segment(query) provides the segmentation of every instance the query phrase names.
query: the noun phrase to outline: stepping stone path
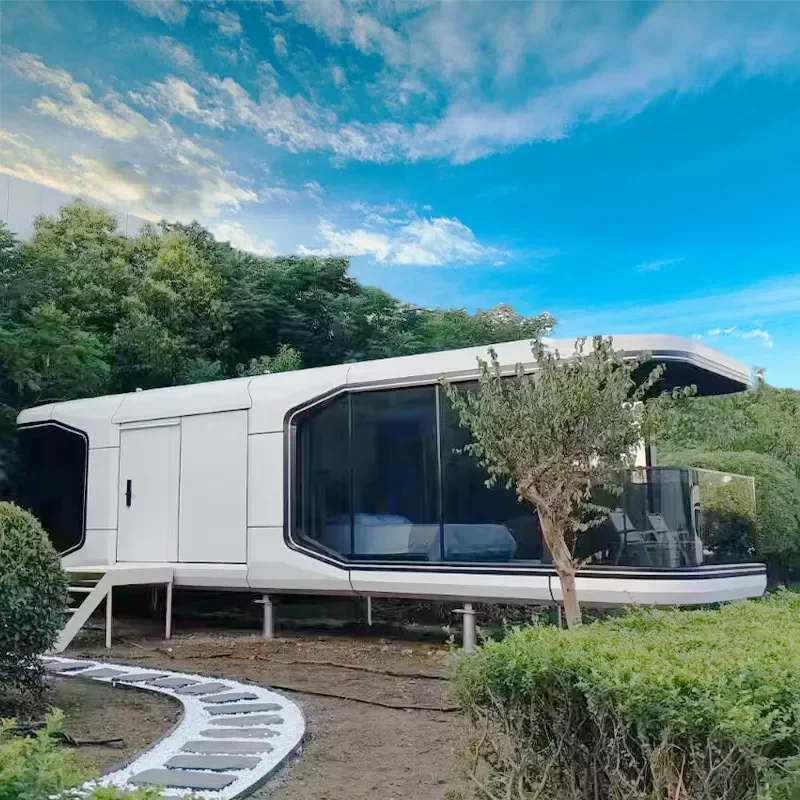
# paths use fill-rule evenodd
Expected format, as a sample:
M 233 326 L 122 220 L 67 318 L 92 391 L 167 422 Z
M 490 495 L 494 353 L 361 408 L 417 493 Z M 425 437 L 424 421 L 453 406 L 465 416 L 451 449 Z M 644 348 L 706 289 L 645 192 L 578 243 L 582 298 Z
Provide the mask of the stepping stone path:
M 129 790 L 148 784 L 160 788 L 163 800 L 191 797 L 206 800 L 232 800 L 253 790 L 300 746 L 305 730 L 305 721 L 299 707 L 287 698 L 269 689 L 225 679 L 225 683 L 209 678 L 163 670 L 144 671 L 138 667 L 46 656 L 43 666 L 48 673 L 64 677 L 82 677 L 112 684 L 127 684 L 173 697 L 183 705 L 183 718 L 173 730 L 127 766 L 81 786 L 84 796 L 97 786 L 113 786 Z

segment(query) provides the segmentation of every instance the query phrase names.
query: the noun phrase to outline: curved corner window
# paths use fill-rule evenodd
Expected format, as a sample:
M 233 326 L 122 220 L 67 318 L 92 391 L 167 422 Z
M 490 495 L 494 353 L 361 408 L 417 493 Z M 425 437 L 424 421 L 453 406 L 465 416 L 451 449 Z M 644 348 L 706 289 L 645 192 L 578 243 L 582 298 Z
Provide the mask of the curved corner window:
M 470 441 L 443 391 L 436 385 L 369 390 L 353 390 L 301 411 L 293 420 L 291 533 L 296 542 L 343 561 L 380 563 L 415 562 L 552 565 L 552 559 L 542 537 L 536 510 L 518 499 L 515 491 L 502 485 L 486 486 L 486 472 L 463 447 Z M 755 554 L 742 511 L 731 517 L 732 510 L 746 509 L 753 496 L 752 480 L 684 468 L 656 467 L 621 475 L 619 492 L 595 492 L 594 502 L 609 509 L 606 521 L 579 534 L 574 545 L 575 556 L 588 566 L 676 569 L 711 563 L 749 560 Z M 470 391 L 476 384 L 465 381 L 461 390 Z
M 57 551 L 62 554 L 79 548 L 84 540 L 86 490 L 88 459 L 88 443 L 85 435 L 53 423 L 21 427 L 19 431 L 21 476 L 20 503 L 39 519 Z

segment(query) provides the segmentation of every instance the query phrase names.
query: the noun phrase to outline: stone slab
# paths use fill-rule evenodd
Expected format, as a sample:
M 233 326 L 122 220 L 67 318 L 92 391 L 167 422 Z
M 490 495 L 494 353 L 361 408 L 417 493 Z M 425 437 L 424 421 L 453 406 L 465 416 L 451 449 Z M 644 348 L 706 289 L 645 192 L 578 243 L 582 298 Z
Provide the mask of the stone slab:
M 274 737 L 279 735 L 277 731 L 269 728 L 260 728 L 253 727 L 249 728 L 221 728 L 207 729 L 200 732 L 200 736 L 218 739 L 261 739 Z
M 200 683 L 197 680 L 180 676 L 172 676 L 150 681 L 151 685 L 167 688 L 179 688 Z
M 222 683 L 216 682 L 211 682 L 207 683 L 202 683 L 177 689 L 175 693 L 182 695 L 191 695 L 198 696 L 215 694 L 230 689 L 230 687 Z
M 261 759 L 256 756 L 182 755 L 176 755 L 169 759 L 164 766 L 170 769 L 189 769 L 212 770 L 218 771 L 252 769 L 258 765 Z
M 273 703 L 250 703 L 248 704 L 230 704 L 215 706 L 207 706 L 206 711 L 210 714 L 216 716 L 220 715 L 243 714 L 248 714 L 260 712 L 280 710 L 280 706 Z
M 118 682 L 129 682 L 133 683 L 140 682 L 145 682 L 166 677 L 166 673 L 149 672 L 151 673 L 134 673 L 122 675 L 115 680 Z
M 52 662 L 48 661 L 43 663 L 44 670 L 49 673 L 60 673 L 65 672 L 71 674 L 78 674 L 76 670 L 86 669 L 87 665 L 85 663 L 64 661 Z
M 115 677 L 124 674 L 123 670 L 108 668 L 94 668 L 80 672 L 80 677 L 103 678 Z
M 209 724 L 214 725 L 224 725 L 245 726 L 283 724 L 283 718 L 274 714 L 259 714 L 249 715 L 227 719 L 222 719 L 218 718 L 209 720 Z M 213 708 L 208 710 L 213 713 Z
M 227 787 L 236 780 L 236 776 L 204 772 L 188 771 L 173 769 L 151 769 L 130 777 L 129 782 L 136 785 L 151 785 L 198 790 L 217 790 Z
M 266 742 L 255 741 L 209 740 L 196 740 L 185 743 L 181 748 L 181 752 L 211 754 L 242 755 L 248 755 L 271 752 L 273 749 L 272 745 Z
M 258 695 L 251 692 L 226 692 L 226 693 L 207 698 L 202 702 L 206 703 L 219 704 L 217 703 L 235 702 L 258 699 Z

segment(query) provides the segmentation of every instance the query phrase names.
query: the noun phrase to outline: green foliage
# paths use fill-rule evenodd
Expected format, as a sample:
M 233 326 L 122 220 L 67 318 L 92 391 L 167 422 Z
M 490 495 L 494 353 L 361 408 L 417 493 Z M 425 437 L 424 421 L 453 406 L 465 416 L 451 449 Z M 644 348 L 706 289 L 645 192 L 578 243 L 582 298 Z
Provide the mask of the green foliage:
M 793 471 L 782 461 L 771 456 L 750 452 L 699 451 L 697 450 L 663 452 L 659 458 L 664 464 L 684 465 L 754 476 L 756 489 L 756 524 L 759 554 L 777 569 L 800 569 L 800 482 Z M 724 502 L 734 501 L 733 508 L 741 510 L 742 497 L 737 508 L 735 498 L 728 497 Z
M 22 693 L 23 699 L 39 701 L 43 687 L 43 672 L 39 657 L 53 645 L 63 624 L 63 612 L 68 602 L 66 575 L 61 568 L 59 559 L 48 537 L 34 516 L 11 503 L 0 503 L 0 685 L 4 692 L 17 691 Z M 7 701 L 14 701 L 14 697 L 7 697 Z
M 196 382 L 422 352 L 534 336 L 553 327 L 550 316 L 522 317 L 506 306 L 470 315 L 462 309 L 426 310 L 403 303 L 378 289 L 362 286 L 348 275 L 349 261 L 344 258 L 259 257 L 218 241 L 199 224 L 146 224 L 136 237 L 123 236 L 112 213 L 78 200 L 66 204 L 57 215 L 37 217 L 32 240 L 21 244 L 0 221 L 0 496 L 8 496 L 15 467 L 14 421 L 19 410 L 37 403 Z
M 647 359 L 630 360 L 614 349 L 612 340 L 596 336 L 588 353 L 584 352 L 585 340 L 579 340 L 571 357 L 563 359 L 558 352 L 547 350 L 537 338 L 531 343 L 535 366 L 531 372 L 518 363 L 514 376 L 505 375 L 494 351 L 490 351 L 491 364 L 479 358 L 480 373 L 477 390 L 466 392 L 445 381 L 447 396 L 457 414 L 462 427 L 469 429 L 472 441 L 465 448 L 486 469 L 489 485 L 499 480 L 515 488 L 519 498 L 536 508 L 542 532 L 560 577 L 569 626 L 580 625 L 580 611 L 575 597 L 574 576 L 580 562 L 575 556 L 576 536 L 606 518 L 609 509 L 591 502 L 596 490 L 618 490 L 621 471 L 632 464 L 645 416 L 642 402 L 663 372 L 663 367 L 657 368 L 639 385 L 633 375 Z
M 790 468 L 800 480 L 800 392 L 792 389 L 777 389 L 764 384 L 752 391 L 733 395 L 692 399 L 677 412 L 678 418 L 663 442 L 665 449 L 672 451 L 696 450 L 701 451 L 752 452 L 776 458 Z
M 783 590 L 763 599 L 696 611 L 634 610 L 570 633 L 548 625 L 514 629 L 502 642 L 490 642 L 475 654 L 461 657 L 455 666 L 455 684 L 460 702 L 475 728 L 475 778 L 486 798 L 573 800 L 790 800 L 800 785 L 800 595 Z
M 97 788 L 88 795 L 72 790 L 79 782 L 81 777 L 69 752 L 60 745 L 58 735 L 62 729 L 63 715 L 59 710 L 48 713 L 45 726 L 31 736 L 17 735 L 15 720 L 0 720 L 0 800 L 49 800 L 57 796 L 61 800 L 155 800 L 160 796 L 159 791 L 141 789 L 134 792 L 123 792 L 115 788 Z
M 248 365 L 239 365 L 236 372 L 241 376 L 253 376 L 297 370 L 302 368 L 302 355 L 290 345 L 281 345 L 275 356 L 263 356 L 251 359 Z

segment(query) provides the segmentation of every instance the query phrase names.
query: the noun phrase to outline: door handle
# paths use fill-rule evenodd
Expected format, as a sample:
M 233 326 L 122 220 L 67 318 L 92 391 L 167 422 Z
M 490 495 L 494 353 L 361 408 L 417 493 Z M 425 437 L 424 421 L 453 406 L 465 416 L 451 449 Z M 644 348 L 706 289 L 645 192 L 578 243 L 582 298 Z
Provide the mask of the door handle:
M 126 506 L 129 507 L 131 506 L 132 496 L 132 480 L 128 479 L 126 483 L 126 490 L 125 494 L 126 500 Z

